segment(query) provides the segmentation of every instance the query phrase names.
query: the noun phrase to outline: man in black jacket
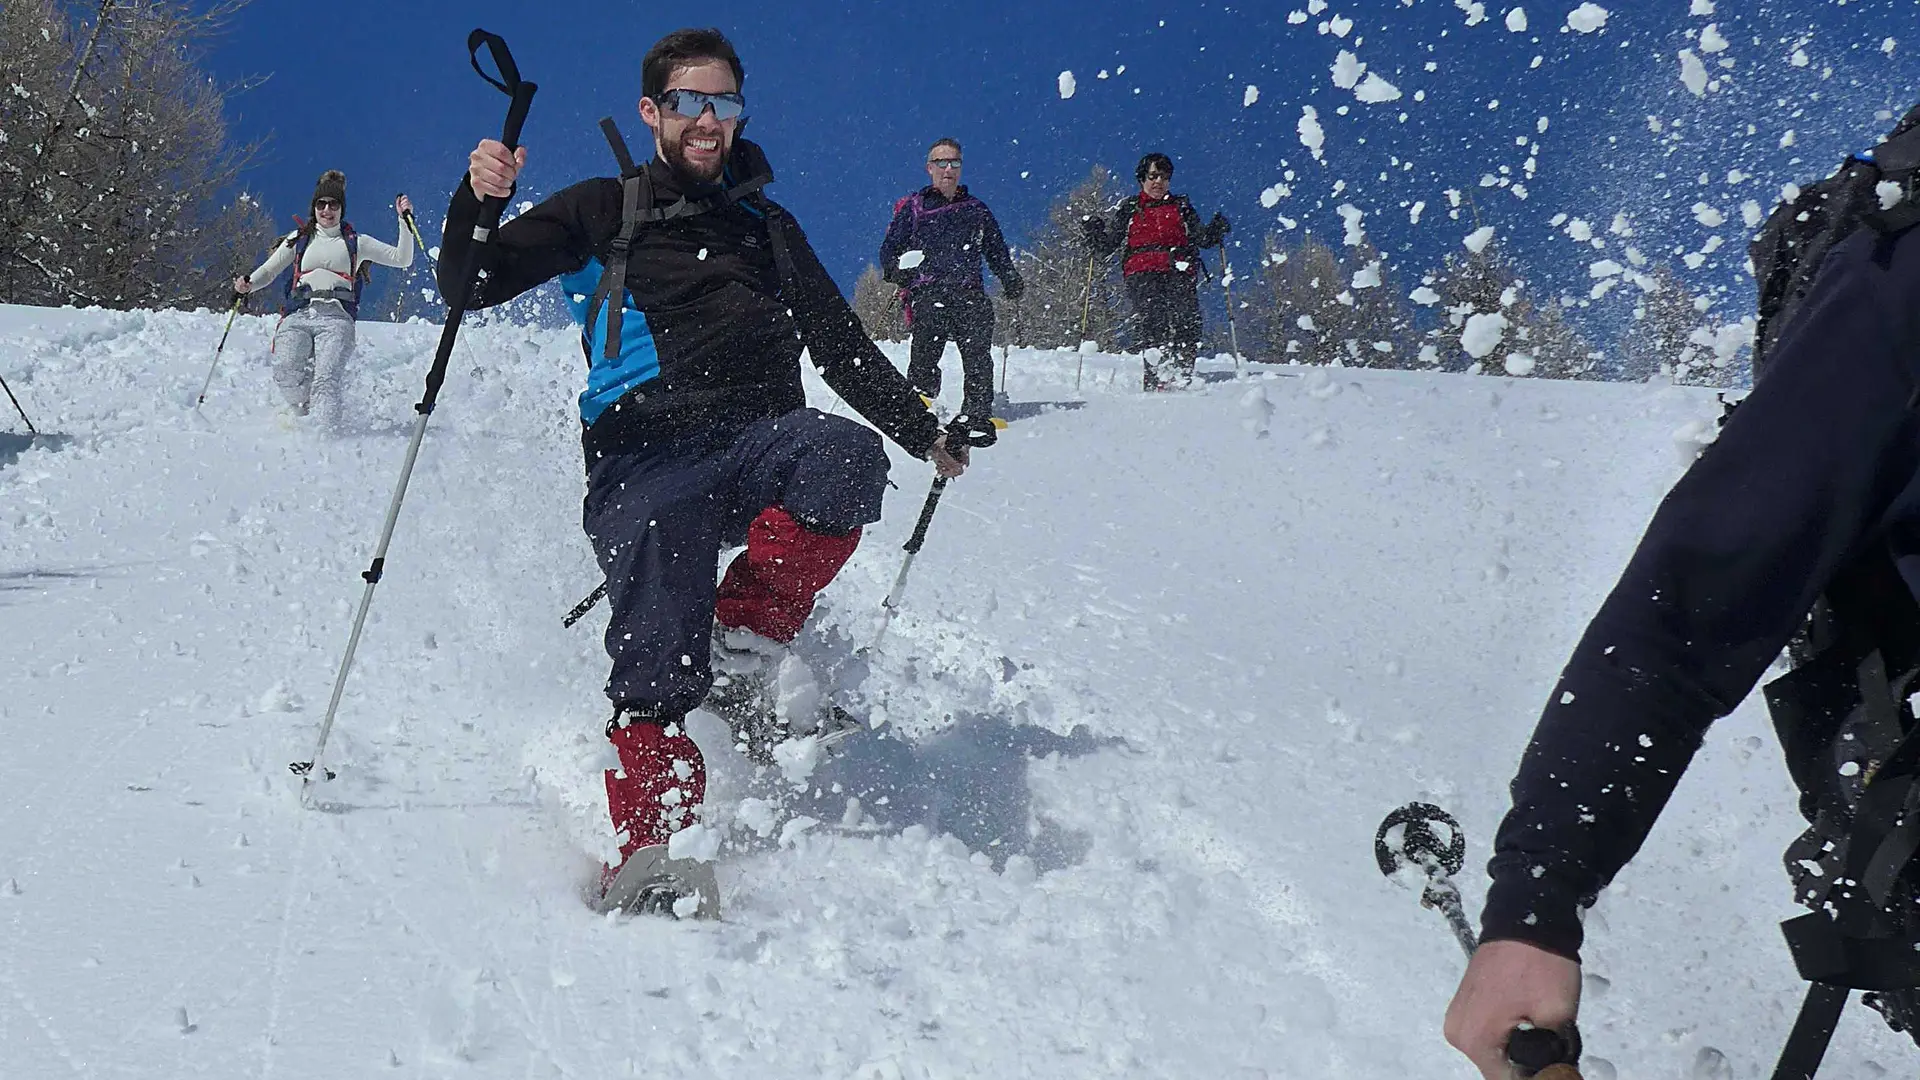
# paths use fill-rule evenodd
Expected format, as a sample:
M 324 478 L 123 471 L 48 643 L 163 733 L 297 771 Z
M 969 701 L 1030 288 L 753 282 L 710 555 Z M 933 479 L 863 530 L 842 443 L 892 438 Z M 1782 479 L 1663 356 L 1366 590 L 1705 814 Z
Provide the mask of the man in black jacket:
M 580 405 L 587 478 L 583 523 L 605 575 L 612 617 L 604 640 L 613 665 L 606 689 L 615 710 L 606 727 L 622 767 L 605 773 L 609 806 L 624 862 L 659 879 L 645 883 L 648 901 L 687 899 L 689 871 L 666 860 L 665 845 L 703 799 L 706 770 L 683 721 L 714 689 L 714 644 L 774 663 L 813 609 L 814 598 L 852 555 L 864 524 L 879 520 L 889 464 L 879 434 L 853 421 L 806 408 L 798 362 L 803 346 L 839 395 L 908 453 L 933 462 L 941 476 L 958 476 L 967 462 L 963 439 L 950 447 L 935 418 L 868 337 L 791 216 L 757 191 L 772 176 L 756 146 L 737 137 L 745 112 L 741 60 L 718 30 L 681 30 L 656 42 L 643 61 L 642 119 L 654 134 L 656 157 L 621 178 L 583 180 L 503 225 L 486 247 L 471 306 L 495 305 L 557 277 L 581 326 L 588 368 Z M 477 146 L 447 215 L 440 287 L 452 290 L 484 196 L 510 197 L 527 155 L 488 139 Z M 715 562 L 723 545 L 745 543 L 715 592 Z M 631 897 L 634 883 L 610 866 L 602 882 Z
M 1873 559 L 1888 557 L 1908 592 L 1920 585 L 1920 401 L 1920 228 L 1884 233 L 1862 227 L 1828 254 L 1804 300 L 1768 352 L 1765 375 L 1662 503 L 1625 571 L 1581 638 L 1552 693 L 1512 783 L 1512 807 L 1497 833 L 1480 944 L 1446 1016 L 1446 1036 L 1492 1080 L 1506 1076 L 1501 1047 L 1516 1024 L 1558 1028 L 1575 1018 L 1580 988 L 1581 912 L 1639 850 L 1712 722 L 1736 708 L 1802 625 L 1814 601 Z M 1788 728 L 1789 761 L 1815 733 Z

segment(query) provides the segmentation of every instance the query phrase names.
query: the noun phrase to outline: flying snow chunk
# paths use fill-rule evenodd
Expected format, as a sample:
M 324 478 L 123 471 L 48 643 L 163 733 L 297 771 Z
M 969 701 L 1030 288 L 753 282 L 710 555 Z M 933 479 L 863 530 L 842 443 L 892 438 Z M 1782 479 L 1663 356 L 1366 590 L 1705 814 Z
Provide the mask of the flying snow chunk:
M 1474 26 L 1485 20 L 1485 5 L 1475 0 L 1455 0 L 1455 6 L 1461 10 L 1467 13 L 1467 26 Z
M 1260 199 L 1262 206 L 1269 209 L 1276 205 L 1284 197 L 1290 194 L 1290 190 L 1285 184 L 1277 184 L 1262 191 Z
M 1357 247 L 1365 242 L 1365 233 L 1361 223 L 1366 214 L 1350 204 L 1344 204 L 1337 208 L 1337 212 L 1346 225 L 1344 241 L 1345 245 Z
M 1882 43 L 1880 47 L 1882 52 L 1888 56 L 1892 56 L 1896 49 L 1896 40 L 1891 37 L 1887 37 Z
M 1476 360 L 1485 359 L 1499 345 L 1509 325 L 1506 316 L 1498 312 L 1488 313 L 1476 313 L 1468 317 L 1461 338 L 1462 348 Z
M 1338 54 L 1335 62 L 1331 69 L 1334 83 L 1339 89 L 1352 90 L 1356 88 L 1362 75 L 1365 71 L 1366 65 L 1358 60 L 1357 56 L 1349 51 L 1341 50 Z
M 1374 104 L 1395 101 L 1402 97 L 1401 91 L 1375 73 L 1369 72 L 1355 92 L 1357 98 L 1364 103 Z
M 1430 287 L 1422 286 L 1413 291 L 1408 297 L 1412 301 L 1423 306 L 1431 306 L 1437 304 L 1441 301 L 1440 295 Z
M 1709 76 L 1702 60 L 1690 50 L 1683 49 L 1679 53 L 1681 68 L 1681 80 L 1688 90 L 1696 97 L 1704 97 L 1708 88 Z
M 1315 160 L 1324 160 L 1323 149 L 1325 138 L 1324 131 L 1317 118 L 1317 110 L 1311 106 L 1303 106 L 1303 114 L 1297 125 L 1297 129 L 1301 143 L 1310 150 Z
M 1355 289 L 1362 289 L 1378 287 L 1382 284 L 1381 271 L 1381 260 L 1375 260 L 1354 274 L 1351 281 L 1351 287 Z
M 1593 33 L 1603 28 L 1610 14 L 1608 10 L 1590 1 L 1582 4 L 1567 16 L 1567 25 L 1570 29 L 1585 34 Z
M 925 251 L 916 249 L 905 252 L 898 258 L 898 268 L 904 270 L 915 269 L 925 261 Z
M 1590 264 L 1589 271 L 1592 278 L 1597 280 L 1615 276 L 1622 274 L 1626 268 L 1614 260 L 1601 260 Z
M 1471 253 L 1479 254 L 1484 251 L 1495 235 L 1495 228 L 1491 226 L 1486 226 L 1476 230 L 1465 238 L 1464 244 Z
M 1344 39 L 1351 30 L 1354 24 L 1351 19 L 1341 16 L 1335 16 L 1329 22 L 1329 27 L 1334 36 Z
M 1797 48 L 1790 57 L 1790 63 L 1795 67 L 1806 67 L 1810 65 L 1810 58 L 1804 49 Z
M 1876 193 L 1879 197 L 1880 209 L 1885 210 L 1891 209 L 1903 201 L 1905 194 L 1903 187 L 1900 183 L 1889 181 L 1884 181 L 1876 184 Z
M 1243 107 L 1251 107 L 1259 100 L 1259 88 L 1255 85 L 1250 84 L 1246 87 L 1243 99 Z
M 1531 375 L 1535 368 L 1536 363 L 1533 357 L 1519 353 L 1511 353 L 1504 359 L 1504 367 L 1508 374 L 1517 377 L 1525 377 Z
M 1575 218 L 1566 227 L 1567 235 L 1577 242 L 1587 242 L 1593 238 L 1592 226 L 1584 220 Z
M 1073 98 L 1077 85 L 1075 77 L 1071 70 L 1060 72 L 1057 80 L 1059 96 L 1063 100 Z
M 1515 33 L 1523 33 L 1527 31 L 1529 23 L 1524 8 L 1516 7 L 1507 14 L 1505 24 L 1508 30 Z
M 1725 223 L 1725 216 L 1720 210 L 1702 202 L 1693 205 L 1692 212 L 1695 218 L 1700 224 L 1709 228 L 1717 228 Z
M 1721 33 L 1717 23 L 1707 25 L 1700 33 L 1700 48 L 1703 53 L 1714 54 L 1727 50 L 1731 44 Z
M 1692 0 L 1690 14 L 1696 16 L 1705 16 L 1715 14 L 1715 0 Z
M 1747 200 L 1742 206 L 1742 215 L 1745 223 L 1749 228 L 1759 226 L 1764 219 L 1764 213 L 1762 208 L 1756 200 Z
M 1306 23 L 1309 18 L 1306 12 L 1297 10 L 1290 13 L 1287 21 L 1292 25 L 1298 25 Z

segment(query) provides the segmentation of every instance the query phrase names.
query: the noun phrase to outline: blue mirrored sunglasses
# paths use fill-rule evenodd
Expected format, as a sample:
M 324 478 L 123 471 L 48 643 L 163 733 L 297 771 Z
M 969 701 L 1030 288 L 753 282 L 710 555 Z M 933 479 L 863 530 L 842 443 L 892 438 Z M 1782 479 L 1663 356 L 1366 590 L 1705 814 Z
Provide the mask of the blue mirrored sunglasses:
M 745 97 L 738 92 L 712 93 L 677 88 L 664 91 L 657 100 L 657 104 L 663 109 L 689 119 L 698 119 L 707 108 L 711 106 L 718 121 L 736 120 L 745 114 Z

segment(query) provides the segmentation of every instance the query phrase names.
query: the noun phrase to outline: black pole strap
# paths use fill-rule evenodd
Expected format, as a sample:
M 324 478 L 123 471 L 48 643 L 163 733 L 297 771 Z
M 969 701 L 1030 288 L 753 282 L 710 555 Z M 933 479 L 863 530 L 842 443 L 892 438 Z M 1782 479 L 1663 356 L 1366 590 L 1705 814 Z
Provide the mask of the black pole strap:
M 468 41 L 471 62 L 476 72 L 485 80 L 510 96 L 514 96 L 523 82 L 504 39 L 477 27 L 470 34 Z M 480 65 L 478 53 L 482 44 L 488 47 L 501 78 L 497 79 L 489 75 Z

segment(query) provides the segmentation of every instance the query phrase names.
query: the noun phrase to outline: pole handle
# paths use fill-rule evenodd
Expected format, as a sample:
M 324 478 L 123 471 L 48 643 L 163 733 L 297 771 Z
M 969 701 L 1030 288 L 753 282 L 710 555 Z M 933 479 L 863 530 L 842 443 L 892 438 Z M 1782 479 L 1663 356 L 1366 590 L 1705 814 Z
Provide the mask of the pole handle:
M 1581 1080 L 1576 1064 L 1581 1056 L 1582 1046 L 1577 1026 L 1570 1024 L 1563 1030 L 1540 1028 L 1517 1028 L 1510 1034 L 1505 1053 L 1513 1076 L 1522 1080 Z

